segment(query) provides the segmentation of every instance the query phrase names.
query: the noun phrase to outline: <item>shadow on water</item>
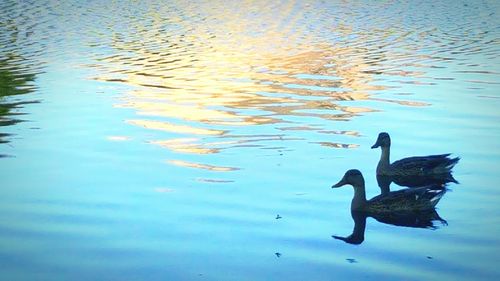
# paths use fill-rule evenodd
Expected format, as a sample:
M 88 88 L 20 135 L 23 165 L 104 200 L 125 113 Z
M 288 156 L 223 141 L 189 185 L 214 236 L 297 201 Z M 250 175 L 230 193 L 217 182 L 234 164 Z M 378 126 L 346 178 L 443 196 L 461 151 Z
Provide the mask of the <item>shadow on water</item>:
M 366 220 L 368 217 L 372 217 L 379 222 L 396 226 L 416 228 L 436 229 L 440 226 L 436 223 L 443 225 L 447 225 L 447 221 L 440 217 L 436 210 L 428 210 L 430 211 L 410 212 L 379 214 L 370 214 L 363 212 L 355 211 L 351 211 L 351 215 L 354 223 L 353 232 L 348 236 L 344 237 L 342 236 L 332 235 L 332 238 L 338 239 L 350 244 L 360 245 L 365 239 Z
M 26 104 L 35 103 L 39 101 L 13 101 L 12 98 L 19 95 L 23 95 L 31 92 L 35 89 L 32 85 L 36 75 L 28 73 L 24 73 L 21 68 L 9 62 L 13 60 L 19 60 L 11 55 L 5 59 L 0 60 L 0 126 L 10 126 L 23 121 L 20 116 L 24 114 L 17 111 L 21 107 Z M 8 136 L 11 134 L 4 133 L 0 133 L 0 143 L 4 143 L 8 142 Z
M 33 29 L 37 24 L 30 23 L 28 16 L 29 12 L 23 13 L 15 9 L 22 3 L 6 2 L 1 7 L 0 17 L 3 19 L 0 22 L 0 127 L 11 126 L 23 121 L 20 117 L 25 114 L 21 109 L 27 104 L 39 103 L 39 101 L 19 97 L 33 92 L 37 88 L 35 80 L 41 65 L 39 60 L 40 52 L 43 48 L 37 45 L 44 45 L 40 43 L 35 43 L 32 37 L 34 33 Z M 0 133 L 0 143 L 8 143 L 10 134 L 2 130 Z M 9 156 L 1 153 L 0 157 L 4 157 Z M 26 27 L 29 22 L 30 26 Z

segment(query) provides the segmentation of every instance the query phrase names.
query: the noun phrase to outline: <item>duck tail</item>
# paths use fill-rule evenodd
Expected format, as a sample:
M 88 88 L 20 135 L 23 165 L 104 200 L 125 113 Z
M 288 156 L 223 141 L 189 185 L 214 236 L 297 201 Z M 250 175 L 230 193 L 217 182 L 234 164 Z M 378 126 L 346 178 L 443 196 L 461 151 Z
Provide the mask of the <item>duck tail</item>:
M 451 173 L 453 168 L 458 162 L 460 159 L 460 157 L 450 158 L 448 158 L 449 153 L 444 155 L 439 155 L 442 156 L 439 160 L 434 161 L 434 165 L 433 171 L 440 174 Z
M 431 203 L 432 207 L 435 207 L 440 200 L 442 198 L 446 191 L 446 189 L 442 187 L 438 187 L 440 188 L 431 188 L 427 190 L 427 194 L 431 195 L 430 196 L 429 202 Z
M 448 171 L 452 171 L 450 170 L 457 164 L 460 159 L 460 157 L 457 157 L 453 158 L 447 158 L 446 164 L 445 167 Z

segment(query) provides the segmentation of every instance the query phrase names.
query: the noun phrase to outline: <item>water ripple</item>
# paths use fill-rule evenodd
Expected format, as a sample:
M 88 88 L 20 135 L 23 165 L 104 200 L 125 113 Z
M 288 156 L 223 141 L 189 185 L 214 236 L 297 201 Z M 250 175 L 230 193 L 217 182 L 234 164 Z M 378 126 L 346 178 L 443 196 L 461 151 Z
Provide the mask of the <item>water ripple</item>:
M 426 11 L 432 11 L 432 15 L 426 14 L 409 14 L 406 8 L 409 3 L 401 5 L 379 4 L 369 9 L 359 4 L 323 3 L 305 4 L 292 1 L 287 3 L 268 4 L 257 12 L 254 5 L 245 4 L 245 9 L 229 5 L 223 9 L 216 9 L 204 2 L 197 2 L 189 7 L 168 6 L 153 12 L 150 17 L 137 16 L 147 11 L 135 11 L 133 15 L 114 18 L 104 17 L 101 30 L 93 45 L 101 47 L 105 45 L 112 52 L 96 57 L 96 64 L 88 65 L 101 73 L 95 79 L 104 81 L 124 83 L 133 86 L 126 99 L 117 106 L 137 109 L 139 115 L 166 118 L 165 121 L 151 120 L 128 120 L 130 124 L 180 133 L 189 138 L 191 134 L 223 135 L 232 130 L 231 126 L 255 126 L 278 123 L 295 123 L 295 117 L 320 118 L 323 126 L 334 126 L 331 122 L 348 120 L 360 115 L 377 111 L 376 102 L 369 108 L 341 105 L 340 101 L 363 101 L 390 102 L 405 106 L 429 106 L 429 103 L 412 100 L 377 98 L 373 95 L 390 88 L 379 83 L 381 77 L 406 78 L 393 80 L 397 84 L 427 85 L 433 82 L 423 80 L 429 67 L 453 60 L 465 59 L 469 56 L 481 54 L 493 43 L 486 29 L 490 23 L 484 21 L 473 26 L 452 26 L 441 29 L 439 22 L 448 18 L 449 8 L 439 5 L 429 10 L 428 3 L 418 4 Z M 196 128 L 206 125 L 222 125 L 222 130 L 208 131 Z M 333 23 L 328 33 L 316 21 L 324 21 Z M 126 21 L 130 28 L 125 31 L 116 29 Z M 295 124 L 316 131 L 322 131 L 317 127 L 310 127 L 306 124 Z M 185 120 L 196 122 L 193 127 L 186 127 Z M 257 13 L 262 26 L 254 24 Z M 433 79 L 456 79 L 453 77 L 429 77 Z M 428 24 L 422 19 L 428 17 L 434 21 Z M 346 19 L 345 13 L 354 20 L 340 22 Z M 323 13 L 317 13 L 321 6 Z
M 220 280 L 220 268 L 249 276 L 228 279 L 276 279 L 276 275 L 266 276 L 251 274 L 284 271 L 292 280 L 361 279 L 372 273 L 383 279 L 468 277 L 496 277 L 488 245 L 496 242 L 492 231 L 467 236 L 451 218 L 450 227 L 434 231 L 387 226 L 370 219 L 363 247 L 353 248 L 330 238 L 334 231 L 349 233 L 353 227 L 346 210 L 353 194 L 341 191 L 333 196 L 325 191 L 340 165 L 367 161 L 363 151 L 369 141 L 367 130 L 395 123 L 407 145 L 432 147 L 461 142 L 485 149 L 473 152 L 486 172 L 493 175 L 495 150 L 487 151 L 481 144 L 494 145 L 498 123 L 481 121 L 498 118 L 500 25 L 498 1 L 331 1 L 146 1 L 4 1 L 0 4 L 0 145 L 14 146 L 13 137 L 32 111 L 47 123 L 64 123 L 18 144 L 25 157 L 8 169 L 21 171 L 20 176 L 3 175 L 11 186 L 2 186 L 2 192 L 22 198 L 76 198 L 72 200 L 37 200 L 9 205 L 2 199 L 0 261 L 8 263 L 16 273 L 41 269 L 92 272 L 97 269 L 117 270 L 112 279 L 121 280 L 125 269 L 139 275 L 151 268 L 176 279 L 193 280 L 202 269 L 211 280 Z M 490 191 L 468 195 L 445 211 L 456 214 L 472 202 L 495 204 Z M 112 104 L 95 102 L 81 93 L 98 92 L 107 87 L 113 89 Z M 418 139 L 412 124 L 422 129 L 435 123 L 444 123 L 428 133 L 442 143 Z M 463 165 L 470 180 L 476 168 L 471 160 Z M 80 116 L 88 122 L 75 129 L 76 122 Z M 28 110 L 32 106 L 46 106 L 49 110 Z M 56 107 L 71 107 L 59 116 Z M 456 253 L 477 253 L 478 259 Z M 56 252 L 56 259 L 47 259 L 47 252 Z M 452 141 L 441 128 L 454 133 Z M 480 227 L 481 218 L 468 229 Z M 486 182 L 480 177 L 478 188 Z

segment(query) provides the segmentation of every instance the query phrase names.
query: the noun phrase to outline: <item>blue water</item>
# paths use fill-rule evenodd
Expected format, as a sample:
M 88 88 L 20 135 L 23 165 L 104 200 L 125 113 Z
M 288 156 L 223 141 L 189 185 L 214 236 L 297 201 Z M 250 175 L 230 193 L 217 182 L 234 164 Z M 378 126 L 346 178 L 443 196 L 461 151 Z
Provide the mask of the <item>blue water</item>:
M 205 1 L 89 1 L 6 1 L 0 2 L 0 277 L 4 280 L 499 280 L 500 220 L 498 161 L 500 157 L 500 4 L 496 1 L 255 1 L 251 2 Z M 330 189 L 348 169 L 357 168 L 365 175 L 368 199 L 380 193 L 374 174 L 380 151 L 370 149 L 380 131 L 390 132 L 392 139 L 391 159 L 449 152 L 462 158 L 453 171 L 457 180 L 438 204 L 437 212 L 448 224 L 437 223 L 434 229 L 394 226 L 368 218 L 363 243 L 354 246 L 331 237 L 351 235 L 354 225 L 350 211 L 352 188 Z

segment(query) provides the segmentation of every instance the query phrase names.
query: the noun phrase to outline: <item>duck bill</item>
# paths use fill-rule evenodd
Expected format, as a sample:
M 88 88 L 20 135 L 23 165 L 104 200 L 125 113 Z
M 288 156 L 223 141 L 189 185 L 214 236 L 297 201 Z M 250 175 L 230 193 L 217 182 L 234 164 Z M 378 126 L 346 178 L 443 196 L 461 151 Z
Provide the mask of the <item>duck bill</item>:
M 378 138 L 375 144 L 371 146 L 372 149 L 380 147 L 380 141 Z
M 330 188 L 338 188 L 342 186 L 347 184 L 346 180 L 343 178 L 337 183 L 335 184 Z

